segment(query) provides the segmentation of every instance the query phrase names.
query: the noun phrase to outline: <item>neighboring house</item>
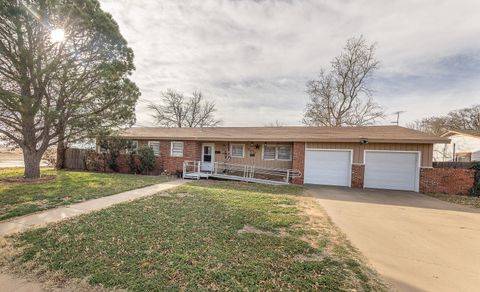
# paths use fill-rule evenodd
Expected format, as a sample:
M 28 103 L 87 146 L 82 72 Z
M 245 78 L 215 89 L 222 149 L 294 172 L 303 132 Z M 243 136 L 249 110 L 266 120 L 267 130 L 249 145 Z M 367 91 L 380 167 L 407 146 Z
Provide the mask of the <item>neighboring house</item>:
M 302 176 L 294 179 L 292 183 L 298 183 L 391 189 L 419 191 L 421 169 L 432 168 L 433 148 L 434 143 L 449 143 L 448 139 L 397 126 L 369 126 L 365 127 L 224 127 L 208 128 L 131 128 L 120 134 L 125 138 L 133 141 L 133 153 L 140 145 L 150 145 L 158 157 L 158 164 L 165 172 L 174 173 L 182 170 L 184 161 L 201 161 L 206 171 L 214 162 L 220 162 L 276 169 L 290 169 L 300 171 Z
M 480 132 L 476 131 L 460 130 L 450 130 L 443 134 L 442 137 L 449 138 L 452 142 L 449 144 L 438 144 L 434 146 L 434 161 L 454 161 L 463 162 L 480 161 Z

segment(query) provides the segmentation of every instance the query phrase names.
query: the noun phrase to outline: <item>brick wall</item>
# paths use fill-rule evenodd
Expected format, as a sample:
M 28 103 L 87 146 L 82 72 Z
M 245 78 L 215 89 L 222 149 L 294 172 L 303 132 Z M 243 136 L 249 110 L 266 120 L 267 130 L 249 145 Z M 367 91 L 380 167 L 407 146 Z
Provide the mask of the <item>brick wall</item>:
M 162 160 L 162 167 L 164 171 L 168 174 L 174 174 L 178 171 L 183 171 L 183 162 L 189 160 L 197 160 L 197 161 L 201 159 L 201 142 L 193 141 L 184 141 L 184 153 L 183 157 L 171 157 L 170 154 L 171 141 L 160 141 L 160 156 Z
M 178 171 L 183 171 L 183 162 L 187 160 L 201 160 L 201 142 L 193 141 L 184 141 L 184 153 L 183 157 L 171 157 L 170 155 L 171 141 L 160 141 L 160 155 L 156 157 L 155 168 L 150 174 L 153 175 L 158 175 L 164 172 L 170 175 L 174 175 Z M 118 168 L 119 166 L 118 172 L 123 173 L 131 173 L 130 164 L 131 155 L 125 154 L 121 154 L 117 160 Z M 87 170 L 98 171 L 105 171 L 109 172 L 113 171 L 104 164 L 104 154 L 95 154 L 95 159 L 97 162 L 97 167 L 87 166 Z M 137 165 L 141 165 L 138 156 L 134 156 Z M 139 146 L 148 144 L 146 141 L 139 141 Z
M 363 188 L 364 186 L 364 172 L 365 166 L 362 164 L 352 164 L 352 178 L 351 187 L 354 188 Z
M 452 195 L 463 194 L 469 194 L 470 189 L 473 187 L 475 178 L 475 171 L 468 169 L 440 168 L 422 168 L 420 172 L 420 192 L 425 193 L 443 193 Z
M 298 170 L 302 173 L 302 177 L 294 178 L 291 183 L 298 184 L 303 184 L 304 180 L 304 175 L 303 177 L 304 172 L 305 150 L 305 143 L 300 142 L 297 142 L 293 143 L 293 153 L 292 164 L 292 168 Z

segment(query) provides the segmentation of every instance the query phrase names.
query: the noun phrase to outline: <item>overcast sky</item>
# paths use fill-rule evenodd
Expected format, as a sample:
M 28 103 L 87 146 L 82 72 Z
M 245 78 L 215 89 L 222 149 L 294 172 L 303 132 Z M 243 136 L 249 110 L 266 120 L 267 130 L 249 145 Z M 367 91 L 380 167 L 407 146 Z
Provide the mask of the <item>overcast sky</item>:
M 192 1 L 170 0 L 101 0 L 103 9 L 111 13 L 120 26 L 121 32 L 134 50 L 136 69 L 133 79 L 141 89 L 142 97 L 137 109 L 137 125 L 152 126 L 152 119 L 145 107 L 148 102 L 158 100 L 161 91 L 171 88 L 187 93 L 199 90 L 216 102 L 224 126 L 260 126 L 277 120 L 287 125 L 299 125 L 308 97 L 305 92 L 305 81 L 316 77 L 321 67 L 327 68 L 331 59 L 339 53 L 348 38 L 363 34 L 368 42 L 378 42 L 377 55 L 382 65 L 372 81 L 374 99 L 390 113 L 399 110 L 407 111 L 401 118 L 402 124 L 421 117 L 442 114 L 454 109 L 468 106 L 480 102 L 480 1 L 476 0 L 315 0 L 244 0 L 204 0 Z M 389 124 L 395 117 L 390 116 L 381 124 Z

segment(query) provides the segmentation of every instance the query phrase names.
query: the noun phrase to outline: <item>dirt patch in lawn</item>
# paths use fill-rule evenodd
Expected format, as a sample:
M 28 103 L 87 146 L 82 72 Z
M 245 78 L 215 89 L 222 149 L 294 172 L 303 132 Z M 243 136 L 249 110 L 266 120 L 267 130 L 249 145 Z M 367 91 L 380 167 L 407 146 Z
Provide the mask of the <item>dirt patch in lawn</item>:
M 12 183 L 25 183 L 29 184 L 42 183 L 50 181 L 55 180 L 57 176 L 55 175 L 44 175 L 38 178 L 27 178 L 19 176 L 15 177 L 11 177 L 5 178 L 0 180 L 1 182 Z

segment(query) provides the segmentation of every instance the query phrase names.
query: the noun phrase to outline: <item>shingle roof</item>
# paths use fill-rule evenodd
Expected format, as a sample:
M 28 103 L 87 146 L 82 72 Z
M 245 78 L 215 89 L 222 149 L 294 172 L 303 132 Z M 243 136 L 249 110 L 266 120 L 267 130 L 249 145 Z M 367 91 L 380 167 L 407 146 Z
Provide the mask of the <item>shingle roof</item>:
M 449 139 L 428 134 L 411 129 L 395 126 L 373 126 L 351 127 L 304 127 L 298 126 L 296 127 L 216 127 L 194 128 L 173 128 L 151 127 L 134 127 L 123 131 L 120 135 L 126 138 L 135 139 L 176 140 L 222 141 L 254 141 L 277 142 L 359 142 L 366 139 L 370 143 L 374 142 L 381 143 L 449 143 Z

